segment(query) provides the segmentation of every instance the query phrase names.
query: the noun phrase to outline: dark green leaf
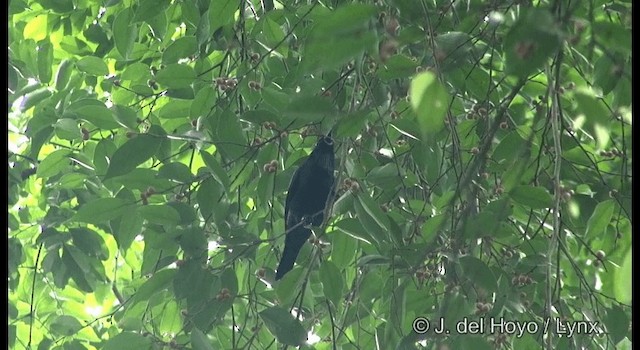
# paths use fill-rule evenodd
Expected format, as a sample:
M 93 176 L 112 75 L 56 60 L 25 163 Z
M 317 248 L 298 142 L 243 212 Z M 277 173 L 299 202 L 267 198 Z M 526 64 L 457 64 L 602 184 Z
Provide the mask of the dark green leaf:
M 368 244 L 372 244 L 372 242 L 376 242 L 367 230 L 362 225 L 359 220 L 352 218 L 348 218 L 340 221 L 334 224 L 337 230 L 342 233 L 364 242 Z
M 615 269 L 614 275 L 615 275 L 614 279 L 615 281 L 614 290 L 616 298 L 619 302 L 629 304 L 631 303 L 632 297 L 632 251 L 631 249 L 627 249 L 620 267 Z
M 222 193 L 222 189 L 219 183 L 214 180 L 211 176 L 203 181 L 198 189 L 196 196 L 197 202 L 198 202 L 201 214 L 205 219 L 212 215 L 218 201 Z
M 497 279 L 487 265 L 481 260 L 471 256 L 462 256 L 459 260 L 465 274 L 465 276 L 488 293 L 494 293 L 497 289 Z
M 549 10 L 540 8 L 527 8 L 522 11 L 518 19 L 505 38 L 505 56 L 507 73 L 523 79 L 536 72 L 541 69 L 548 59 L 559 49 L 561 41 L 561 32 L 556 23 L 553 15 Z
M 165 289 L 170 287 L 175 276 L 177 272 L 177 269 L 164 269 L 157 272 L 151 277 L 142 284 L 137 290 L 131 301 L 127 306 L 129 308 L 133 308 L 136 304 L 140 302 L 147 301 L 155 294 L 160 292 Z
M 105 180 L 117 176 L 127 174 L 136 168 L 136 167 L 150 158 L 156 153 L 164 136 L 158 135 L 152 135 L 147 133 L 137 135 L 130 139 L 117 149 L 111 158 L 107 172 L 105 175 Z
M 285 115 L 291 118 L 299 118 L 305 121 L 317 121 L 332 114 L 335 110 L 335 109 L 330 100 L 327 99 L 320 96 L 302 96 L 294 99 L 287 107 L 285 111 Z
M 125 8 L 115 16 L 112 26 L 113 37 L 115 44 L 115 46 L 118 51 L 124 58 L 128 58 L 132 48 L 133 48 L 133 44 L 137 37 L 138 32 L 135 24 L 132 24 L 133 15 L 130 8 Z
M 191 332 L 190 336 L 191 342 L 191 344 L 194 350 L 213 350 L 213 348 L 210 341 L 204 333 L 197 328 L 194 328 Z
M 200 153 L 202 157 L 204 162 L 207 166 L 216 180 L 228 190 L 230 185 L 230 181 L 229 176 L 219 163 L 215 157 L 204 151 Z
M 339 231 L 340 230 L 335 230 L 332 235 L 331 254 L 331 261 L 339 268 L 346 268 L 350 262 L 354 259 L 354 253 L 358 245 L 357 240 L 353 238 L 349 235 Z
M 615 201 L 610 199 L 602 202 L 598 203 L 592 214 L 589 218 L 587 222 L 587 226 L 585 236 L 588 238 L 592 239 L 600 237 L 606 233 L 606 229 L 610 222 L 614 213 L 615 207 Z
M 38 43 L 38 55 L 37 59 L 38 65 L 38 77 L 41 83 L 49 83 L 52 77 L 53 55 L 53 47 L 51 43 L 46 39 Z
M 48 178 L 56 175 L 65 169 L 69 167 L 69 163 L 66 160 L 71 152 L 65 149 L 61 149 L 53 152 L 46 156 L 41 162 L 37 169 L 36 175 L 41 178 Z
M 151 223 L 161 225 L 176 226 L 180 218 L 179 213 L 173 208 L 164 204 L 159 205 L 147 205 L 139 207 L 137 211 L 140 216 L 145 219 Z
M 209 9 L 209 15 L 210 31 L 215 32 L 219 28 L 225 25 L 234 21 L 234 16 L 235 12 L 239 9 L 239 2 L 234 0 L 212 0 Z
M 51 96 L 54 93 L 46 87 L 42 87 L 26 94 L 23 99 L 19 107 L 20 112 L 24 112 L 35 106 Z
M 77 213 L 72 217 L 72 221 L 97 224 L 114 219 L 131 209 L 132 204 L 128 203 L 124 200 L 117 198 L 98 198 L 81 206 Z
M 410 92 L 411 106 L 416 114 L 419 127 L 423 137 L 440 131 L 444 126 L 444 120 L 450 99 L 446 90 L 438 80 L 436 75 L 431 72 L 424 72 L 414 77 L 411 83 Z
M 190 170 L 189 167 L 182 163 L 176 162 L 172 162 L 166 164 L 162 166 L 158 172 L 158 176 L 179 182 L 180 183 L 189 183 L 193 180 L 193 175 Z
M 340 117 L 337 123 L 335 137 L 354 137 L 361 133 L 365 128 L 367 121 L 369 120 L 370 114 L 368 111 L 356 111 L 356 112 L 346 115 Z
M 319 273 L 323 288 L 324 296 L 336 306 L 340 305 L 340 301 L 343 295 L 343 286 L 344 288 L 343 276 L 337 266 L 333 262 L 329 261 L 324 261 L 320 267 Z
M 280 307 L 271 307 L 264 310 L 259 314 L 265 324 L 270 331 L 276 338 L 280 342 L 286 345 L 295 346 L 300 346 L 304 344 L 307 339 L 307 335 L 305 330 L 301 323 L 296 319 L 286 310 Z
M 179 59 L 187 58 L 196 53 L 197 47 L 197 39 L 193 36 L 187 36 L 178 39 L 169 45 L 163 53 L 162 60 L 162 64 L 169 64 L 178 63 Z
M 143 21 L 147 21 L 160 14 L 164 14 L 170 4 L 171 0 L 141 0 L 135 12 L 135 15 L 133 19 L 134 22 Z
M 193 83 L 196 77 L 195 72 L 192 67 L 187 65 L 174 63 L 175 64 L 169 64 L 158 72 L 155 76 L 157 82 L 169 88 L 173 88 L 178 89 L 188 87 Z
M 85 72 L 92 75 L 101 76 L 109 74 L 108 68 L 105 62 L 100 58 L 92 56 L 85 56 L 79 60 L 76 64 L 77 68 L 81 71 Z
M 79 331 L 82 327 L 81 323 L 74 317 L 67 315 L 62 315 L 56 317 L 52 322 L 50 326 L 51 330 L 57 334 L 65 336 L 69 336 L 73 335 Z
M 625 336 L 630 335 L 629 328 L 629 319 L 626 313 L 618 306 L 614 304 L 612 307 L 607 310 L 607 314 L 604 320 L 608 334 L 612 338 L 613 344 L 618 344 Z
M 388 81 L 395 79 L 407 78 L 415 74 L 418 63 L 410 58 L 404 55 L 394 55 L 389 58 L 384 64 L 376 73 L 380 79 Z
M 550 208 L 553 204 L 553 198 L 545 188 L 537 186 L 516 186 L 510 193 L 510 197 L 516 202 L 527 207 L 534 209 L 541 209 Z
M 131 332 L 123 332 L 119 333 L 112 337 L 104 343 L 103 350 L 120 350 L 127 349 L 148 350 L 152 349 L 152 342 L 151 338 L 143 336 L 143 335 Z

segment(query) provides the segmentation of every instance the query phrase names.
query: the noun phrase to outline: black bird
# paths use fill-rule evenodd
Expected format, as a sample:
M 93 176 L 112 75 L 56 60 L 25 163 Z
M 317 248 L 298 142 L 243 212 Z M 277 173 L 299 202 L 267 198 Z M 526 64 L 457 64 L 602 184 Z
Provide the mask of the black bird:
M 308 226 L 320 226 L 324 219 L 324 211 L 328 196 L 333 191 L 334 177 L 334 166 L 335 158 L 332 138 L 330 134 L 320 138 L 311 154 L 295 172 L 288 189 L 285 206 L 285 224 L 286 234 L 284 250 L 276 272 L 276 280 L 281 279 L 287 272 L 291 270 L 301 248 L 311 235 L 311 230 Z

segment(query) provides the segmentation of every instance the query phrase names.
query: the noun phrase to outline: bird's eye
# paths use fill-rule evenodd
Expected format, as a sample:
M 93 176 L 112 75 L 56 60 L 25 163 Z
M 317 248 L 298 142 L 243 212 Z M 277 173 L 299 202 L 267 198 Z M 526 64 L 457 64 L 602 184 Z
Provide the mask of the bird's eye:
M 330 137 L 324 137 L 323 139 L 324 143 L 330 146 L 333 145 L 333 141 L 334 142 L 332 138 Z

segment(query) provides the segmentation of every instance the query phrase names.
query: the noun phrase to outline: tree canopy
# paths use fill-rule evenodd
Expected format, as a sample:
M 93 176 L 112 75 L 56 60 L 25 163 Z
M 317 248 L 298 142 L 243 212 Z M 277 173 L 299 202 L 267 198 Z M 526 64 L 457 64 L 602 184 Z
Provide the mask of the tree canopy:
M 8 121 L 8 274 L 9 347 L 17 349 L 405 349 L 627 349 L 631 347 L 631 0 L 546 1 L 414 0 L 345 1 L 201 0 L 14 0 L 9 2 Z M 322 135 L 330 131 L 336 144 L 336 188 L 330 213 L 301 250 L 294 269 L 277 282 L 274 273 L 284 245 L 284 202 L 291 177 Z

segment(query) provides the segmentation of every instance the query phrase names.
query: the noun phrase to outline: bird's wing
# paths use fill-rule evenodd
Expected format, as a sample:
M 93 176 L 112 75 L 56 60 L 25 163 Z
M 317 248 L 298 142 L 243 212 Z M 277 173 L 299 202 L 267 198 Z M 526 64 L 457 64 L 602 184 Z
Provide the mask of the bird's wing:
M 285 229 L 289 224 L 289 217 L 288 213 L 291 201 L 295 194 L 295 191 L 300 188 L 300 181 L 301 177 L 300 174 L 303 167 L 304 163 L 295 171 L 290 184 L 288 188 L 288 191 L 285 203 Z

